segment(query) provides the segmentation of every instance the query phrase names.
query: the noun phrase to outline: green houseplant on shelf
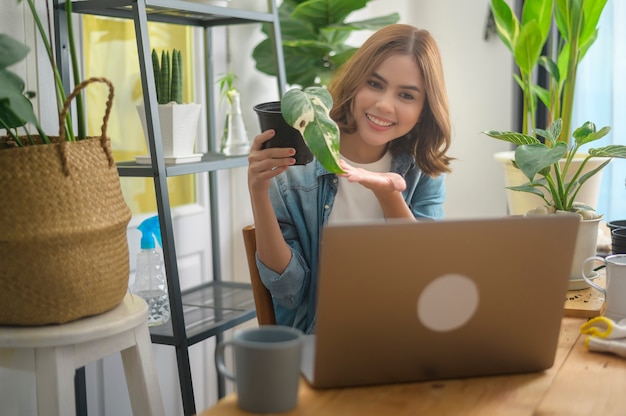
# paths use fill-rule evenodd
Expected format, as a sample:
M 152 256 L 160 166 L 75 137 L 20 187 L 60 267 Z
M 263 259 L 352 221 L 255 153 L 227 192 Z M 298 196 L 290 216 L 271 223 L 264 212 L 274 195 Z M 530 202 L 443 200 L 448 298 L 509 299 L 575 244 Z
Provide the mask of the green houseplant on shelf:
M 288 85 L 298 85 L 302 88 L 318 85 L 327 85 L 336 68 L 353 55 L 357 48 L 346 43 L 353 31 L 366 30 L 376 30 L 382 27 L 399 21 L 399 14 L 395 13 L 366 20 L 346 22 L 351 13 L 365 7 L 371 0 L 284 0 L 280 5 L 278 11 L 280 23 L 286 75 Z M 275 62 L 273 58 L 273 49 L 270 37 L 272 26 L 264 23 L 262 30 L 266 37 L 254 48 L 253 55 L 258 70 L 269 75 L 276 75 Z
M 597 130 L 593 122 L 586 122 L 572 133 L 571 124 L 578 65 L 596 39 L 598 31 L 597 25 L 607 0 L 525 0 L 520 21 L 504 0 L 490 0 L 498 35 L 514 57 L 519 73 L 514 75 L 523 95 L 523 132 L 497 131 L 485 131 L 487 136 L 512 143 L 517 146 L 515 151 L 496 155 L 505 165 L 505 169 L 509 175 L 506 180 L 508 191 L 509 210 L 513 214 L 579 213 L 583 219 L 579 232 L 570 278 L 570 289 L 588 287 L 582 280 L 581 265 L 585 258 L 595 255 L 598 223 L 601 216 L 595 213 L 597 191 L 585 196 L 591 182 L 599 186 L 602 171 L 612 158 L 626 158 L 625 146 L 607 146 L 589 150 L 587 154 L 580 151 L 581 146 L 604 137 L 610 130 L 609 126 Z M 558 38 L 555 48 L 546 55 L 541 55 L 552 28 L 552 15 L 555 19 Z M 536 84 L 532 79 L 539 65 L 545 68 L 550 80 L 547 88 Z M 535 117 L 539 99 L 547 109 L 548 126 L 537 126 Z M 531 195 L 531 199 L 519 199 L 516 194 Z
M 30 101 L 36 94 L 29 92 L 23 79 L 8 68 L 27 57 L 30 48 L 5 34 L 0 34 L 0 125 L 6 132 L 0 136 L 0 165 L 4 169 L 0 179 L 0 188 L 7 197 L 0 198 L 0 285 L 4 288 L 0 294 L 0 325 L 37 325 L 66 322 L 107 311 L 120 303 L 128 289 L 129 264 L 126 230 L 131 214 L 122 194 L 118 175 L 106 131 L 113 98 L 113 85 L 105 78 L 91 78 L 79 83 L 66 98 L 48 37 L 34 6 L 34 0 L 26 0 L 52 66 L 58 104 L 58 137 L 44 131 Z M 106 84 L 109 89 L 100 137 L 87 137 L 84 133 L 82 105 L 78 98 L 85 87 L 97 82 Z M 78 133 L 74 132 L 69 107 L 76 97 Z M 69 24 L 70 54 L 76 70 L 76 51 L 73 46 L 71 25 Z M 73 79 L 79 80 L 75 69 Z
M 201 104 L 191 103 L 183 103 L 183 73 L 181 52 L 175 49 L 171 51 L 162 50 L 160 56 L 154 48 L 151 53 L 154 80 L 156 88 L 160 129 L 164 156 L 167 163 L 182 163 L 198 161 L 202 155 L 194 153 L 196 134 L 201 108 Z M 144 104 L 139 104 L 138 109 L 149 151 L 147 124 Z M 139 156 L 136 158 L 138 163 L 151 163 L 150 157 Z

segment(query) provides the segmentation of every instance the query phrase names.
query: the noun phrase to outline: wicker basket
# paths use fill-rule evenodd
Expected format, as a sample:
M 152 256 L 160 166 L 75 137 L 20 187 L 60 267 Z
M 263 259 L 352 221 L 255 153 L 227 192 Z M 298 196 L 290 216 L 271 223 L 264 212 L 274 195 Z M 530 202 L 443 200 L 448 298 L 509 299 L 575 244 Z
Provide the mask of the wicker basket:
M 104 82 L 110 87 L 101 136 L 74 142 L 65 142 L 63 127 L 58 137 L 50 139 L 55 143 L 0 150 L 0 187 L 3 196 L 0 201 L 0 325 L 37 325 L 66 322 L 110 310 L 119 304 L 127 291 L 129 274 L 129 259 L 126 229 L 131 217 L 131 213 L 123 198 L 118 175 L 106 133 L 107 123 L 113 97 L 113 87 L 107 79 L 93 78 L 79 85 L 68 98 L 59 119 L 64 119 L 69 104 L 79 91 L 92 82 Z

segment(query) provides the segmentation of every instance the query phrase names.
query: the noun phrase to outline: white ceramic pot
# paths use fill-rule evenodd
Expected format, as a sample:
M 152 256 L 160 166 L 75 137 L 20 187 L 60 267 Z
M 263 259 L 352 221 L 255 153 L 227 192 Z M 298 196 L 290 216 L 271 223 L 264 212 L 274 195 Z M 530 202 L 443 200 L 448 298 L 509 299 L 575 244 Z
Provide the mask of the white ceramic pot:
M 581 221 L 578 231 L 574 255 L 571 268 L 568 290 L 573 290 L 584 289 L 590 286 L 583 278 L 583 262 L 588 258 L 596 255 L 597 249 L 598 230 L 601 219 L 597 219 Z M 587 263 L 585 266 L 585 275 L 594 278 L 598 276 L 598 272 L 592 272 L 593 263 Z
M 514 215 L 524 215 L 530 210 L 546 203 L 538 196 L 524 192 L 514 191 L 506 189 L 509 214 Z M 528 178 L 518 169 L 513 165 L 514 151 L 495 153 L 494 158 L 503 165 L 505 176 L 505 186 L 509 187 L 522 185 L 528 183 Z M 576 200 L 595 208 L 597 207 L 603 171 L 600 171 L 588 180 L 577 195 Z M 584 171 L 585 173 L 594 169 L 601 165 L 608 158 L 592 158 L 586 163 Z M 578 168 L 584 157 L 575 157 L 570 166 L 567 179 L 571 178 Z
M 158 105 L 158 109 L 162 139 L 163 149 L 164 156 L 168 158 L 175 157 L 187 157 L 194 154 L 195 142 L 201 106 L 200 104 L 180 104 L 171 103 L 167 104 Z M 146 140 L 148 136 L 146 124 L 145 109 L 143 105 L 139 105 L 137 108 L 139 116 L 141 120 Z

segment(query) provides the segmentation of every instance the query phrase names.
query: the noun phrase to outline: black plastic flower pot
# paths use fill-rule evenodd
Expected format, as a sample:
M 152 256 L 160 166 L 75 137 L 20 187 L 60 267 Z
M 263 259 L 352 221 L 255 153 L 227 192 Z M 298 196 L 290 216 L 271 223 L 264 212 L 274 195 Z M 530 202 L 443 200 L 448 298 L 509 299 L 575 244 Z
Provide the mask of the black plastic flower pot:
M 295 148 L 295 152 L 296 165 L 305 165 L 313 160 L 313 155 L 305 143 L 299 131 L 287 124 L 282 115 L 279 101 L 260 103 L 253 107 L 258 116 L 261 129 L 263 131 L 274 129 L 276 133 L 273 138 L 264 143 L 264 148 L 285 147 L 290 147 Z
M 626 228 L 616 228 L 611 231 L 612 247 L 612 254 L 621 254 L 626 253 Z
M 626 228 L 626 220 L 616 220 L 608 222 L 606 224 L 611 231 L 618 228 Z

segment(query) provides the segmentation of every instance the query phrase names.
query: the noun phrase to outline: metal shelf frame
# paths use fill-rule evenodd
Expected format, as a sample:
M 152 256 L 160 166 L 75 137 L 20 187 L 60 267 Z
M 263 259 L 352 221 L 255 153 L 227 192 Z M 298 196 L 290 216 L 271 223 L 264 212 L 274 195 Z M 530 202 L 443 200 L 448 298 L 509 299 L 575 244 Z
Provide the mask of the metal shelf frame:
M 184 415 L 196 414 L 188 347 L 211 337 L 221 340 L 222 332 L 256 316 L 250 285 L 222 281 L 217 193 L 217 171 L 248 165 L 246 157 L 227 157 L 217 153 L 219 146 L 214 112 L 210 104 L 206 110 L 210 152 L 204 154 L 200 162 L 181 165 L 166 165 L 164 160 L 153 71 L 147 24 L 151 21 L 200 27 L 204 29 L 206 92 L 206 103 L 213 103 L 216 94 L 212 58 L 212 27 L 238 24 L 271 23 L 279 95 L 284 95 L 286 82 L 278 10 L 275 0 L 267 0 L 268 13 L 207 5 L 179 0 L 75 0 L 70 3 L 73 14 L 88 14 L 129 19 L 134 22 L 146 118 L 146 124 L 151 161 L 150 165 L 139 165 L 134 162 L 120 162 L 117 168 L 121 177 L 153 177 L 162 239 L 172 317 L 168 324 L 150 329 L 152 342 L 175 347 Z M 200 173 L 209 172 L 211 237 L 214 281 L 185 291 L 181 291 L 175 247 L 167 177 Z M 57 64 L 67 94 L 71 89 L 70 61 L 66 14 L 67 0 L 54 0 L 55 45 Z M 224 377 L 218 377 L 218 397 L 225 395 Z

